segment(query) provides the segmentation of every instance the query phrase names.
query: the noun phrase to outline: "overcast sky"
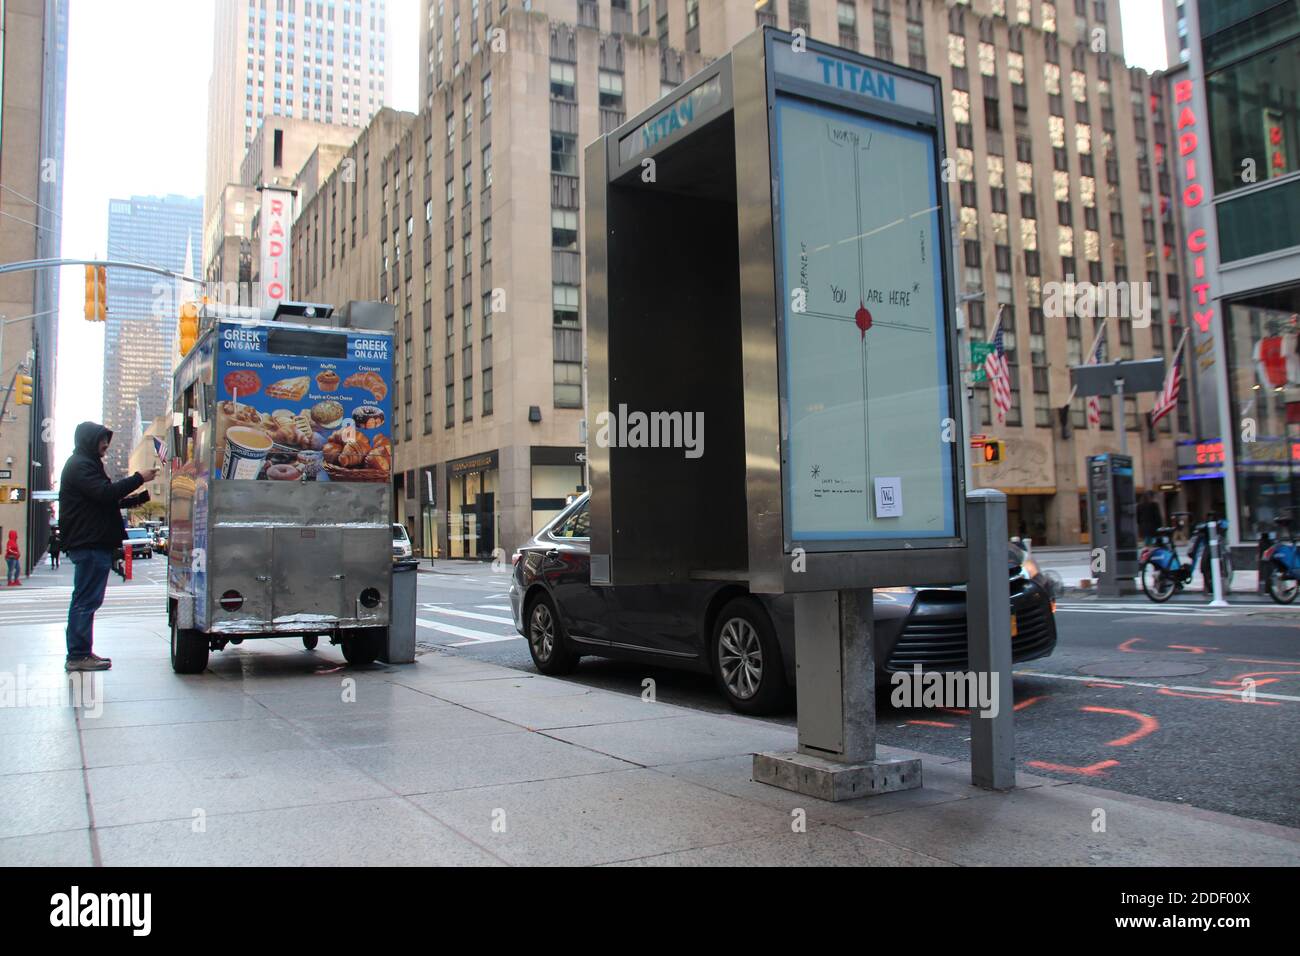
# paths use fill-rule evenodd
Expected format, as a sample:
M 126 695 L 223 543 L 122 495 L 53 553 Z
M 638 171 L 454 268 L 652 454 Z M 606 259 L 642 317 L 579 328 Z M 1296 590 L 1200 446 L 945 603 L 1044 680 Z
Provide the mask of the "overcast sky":
M 213 0 L 71 0 L 67 99 L 62 248 L 64 256 L 90 258 L 107 252 L 107 212 L 109 200 L 137 195 L 202 195 L 205 180 L 206 104 L 212 52 Z M 69 267 L 62 274 L 56 417 L 56 463 L 70 455 L 74 426 L 85 419 L 102 419 L 103 326 L 83 320 L 83 270 Z M 395 108 L 413 111 L 418 107 L 419 0 L 387 0 L 395 42 L 390 82 Z M 1128 61 L 1151 70 L 1165 67 L 1160 0 L 1120 0 Z

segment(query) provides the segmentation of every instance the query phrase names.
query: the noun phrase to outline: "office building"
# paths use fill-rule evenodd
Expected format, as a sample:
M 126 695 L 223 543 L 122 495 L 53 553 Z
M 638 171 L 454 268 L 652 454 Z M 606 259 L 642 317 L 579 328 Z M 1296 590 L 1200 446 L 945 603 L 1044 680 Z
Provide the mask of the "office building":
M 104 394 L 103 423 L 116 433 L 105 464 L 111 476 L 126 474 L 130 454 L 140 437 L 133 426 L 138 417 L 148 423 L 170 408 L 170 392 L 179 304 L 183 294 L 178 281 L 138 270 L 108 268 L 108 293 L 104 348 Z M 137 196 L 109 201 L 107 259 L 144 263 L 181 273 L 191 264 L 201 239 L 202 199 L 171 195 L 163 197 Z
M 59 257 L 60 250 L 69 3 L 65 0 L 10 0 L 0 5 L 2 60 L 0 115 L 0 212 L 0 262 Z M 49 490 L 57 476 L 52 437 L 47 424 L 53 415 L 59 300 L 59 271 L 53 269 L 0 275 L 0 385 L 5 402 L 0 428 L 0 484 L 10 489 L 0 502 L 0 533 L 17 530 L 26 568 L 30 568 L 45 550 L 51 513 L 48 503 L 30 500 L 32 491 Z M 19 406 L 11 390 L 17 373 L 32 377 L 33 404 Z
M 1192 429 L 1187 406 L 1152 429 L 1144 421 L 1152 396 L 1129 397 L 1119 417 L 1105 401 L 1097 428 L 1088 428 L 1085 401 L 1070 398 L 1069 366 L 1086 361 L 1100 321 L 1043 314 L 1052 282 L 1151 283 L 1150 313 L 1109 317 L 1100 343 L 1104 359 L 1167 356 L 1176 343 L 1182 315 L 1168 164 L 1171 131 L 1149 108 L 1155 90 L 1145 72 L 1126 69 L 1116 0 L 982 0 L 953 4 L 937 0 L 532 0 L 428 0 L 421 21 L 421 113 L 413 129 L 385 157 L 371 156 L 371 242 L 379 245 L 379 268 L 357 262 L 339 239 L 356 206 L 334 208 L 335 186 L 328 180 L 297 222 L 295 242 L 319 219 L 318 274 L 295 270 L 295 296 L 308 299 L 328 281 L 354 298 L 379 296 L 395 303 L 399 320 L 398 385 L 394 392 L 398 514 L 424 552 L 462 558 L 510 552 L 585 483 L 583 423 L 601 410 L 586 407 L 583 373 L 584 295 L 582 153 L 587 144 L 647 107 L 758 27 L 769 24 L 940 75 L 949 105 L 947 131 L 958 264 L 957 287 L 972 340 L 989 336 L 999 305 L 1012 372 L 1013 402 L 1005 424 L 996 425 L 985 385 L 971 384 L 972 430 L 1006 440 L 1007 463 L 971 471 L 972 486 L 995 486 L 1009 493 L 1011 530 L 1041 542 L 1074 543 L 1087 538 L 1083 508 L 1086 455 L 1119 449 L 1118 416 L 1128 429 L 1139 488 L 1163 489 L 1178 506 L 1175 440 Z

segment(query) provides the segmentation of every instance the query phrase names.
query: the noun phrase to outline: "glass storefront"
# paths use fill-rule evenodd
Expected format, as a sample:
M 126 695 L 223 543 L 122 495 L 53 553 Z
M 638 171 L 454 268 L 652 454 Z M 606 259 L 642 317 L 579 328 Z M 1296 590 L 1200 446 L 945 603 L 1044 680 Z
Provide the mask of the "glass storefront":
M 499 474 L 497 452 L 448 463 L 448 494 L 446 512 L 448 535 L 448 557 L 489 560 L 500 546 L 500 527 L 498 507 Z
M 1224 304 L 1224 319 L 1229 355 L 1229 393 L 1235 427 L 1232 436 L 1236 457 L 1236 479 L 1239 527 L 1242 541 L 1255 541 L 1262 530 L 1272 530 L 1275 518 L 1287 511 L 1297 515 L 1300 508 L 1300 316 L 1300 284 L 1283 289 L 1257 293 Z

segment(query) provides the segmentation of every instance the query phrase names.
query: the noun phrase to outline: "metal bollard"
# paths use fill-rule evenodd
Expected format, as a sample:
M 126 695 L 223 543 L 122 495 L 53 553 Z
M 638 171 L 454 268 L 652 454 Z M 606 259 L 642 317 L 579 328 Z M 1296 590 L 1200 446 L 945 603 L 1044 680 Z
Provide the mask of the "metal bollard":
M 980 489 L 967 494 L 969 570 L 967 592 L 968 650 L 969 669 L 975 675 L 987 673 L 998 704 L 996 716 L 982 717 L 978 707 L 971 707 L 971 778 L 974 785 L 985 789 L 1006 790 L 1015 787 L 1014 701 L 1011 672 L 1012 667 L 1010 605 L 1008 590 L 1008 571 L 1006 495 L 993 489 Z

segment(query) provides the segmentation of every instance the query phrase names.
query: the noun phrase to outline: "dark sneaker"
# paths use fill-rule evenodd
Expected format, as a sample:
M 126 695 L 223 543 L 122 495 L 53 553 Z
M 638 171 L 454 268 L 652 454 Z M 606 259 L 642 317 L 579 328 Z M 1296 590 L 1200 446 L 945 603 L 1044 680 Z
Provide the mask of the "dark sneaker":
M 106 657 L 102 657 L 98 655 L 93 652 L 91 652 L 88 656 L 89 659 L 103 662 L 103 663 L 111 665 L 111 658 Z
M 65 661 L 65 671 L 72 672 L 82 672 L 103 671 L 111 669 L 111 661 L 100 658 L 91 656 L 82 658 L 69 659 Z

